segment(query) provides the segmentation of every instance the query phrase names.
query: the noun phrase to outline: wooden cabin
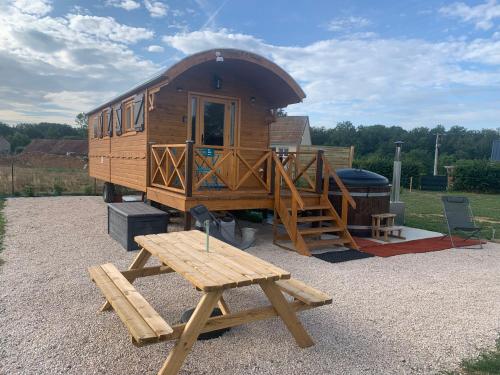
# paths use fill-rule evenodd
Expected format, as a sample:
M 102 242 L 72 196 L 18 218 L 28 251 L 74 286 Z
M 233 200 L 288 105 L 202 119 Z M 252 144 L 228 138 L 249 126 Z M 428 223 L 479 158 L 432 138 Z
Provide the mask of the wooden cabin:
M 320 152 L 312 153 L 309 161 L 301 165 L 298 156 L 291 152 L 286 160 L 279 159 L 270 147 L 270 124 L 276 120 L 277 110 L 302 101 L 306 95 L 295 80 L 276 64 L 256 54 L 234 49 L 218 49 L 198 53 L 188 57 L 142 84 L 89 112 L 89 175 L 104 181 L 108 194 L 115 184 L 144 192 L 148 199 L 185 212 L 197 204 L 204 204 L 211 210 L 274 209 L 278 221 L 284 223 L 289 241 L 303 254 L 310 253 L 297 225 L 302 213 L 313 207 L 323 221 L 342 219 L 332 207 L 327 207 L 323 182 L 323 173 L 331 173 Z M 325 232 L 338 233 L 344 242 L 356 246 L 344 226 L 334 224 Z M 306 172 L 313 165 L 318 171 L 312 179 Z M 322 233 L 321 228 L 315 228 L 316 239 Z

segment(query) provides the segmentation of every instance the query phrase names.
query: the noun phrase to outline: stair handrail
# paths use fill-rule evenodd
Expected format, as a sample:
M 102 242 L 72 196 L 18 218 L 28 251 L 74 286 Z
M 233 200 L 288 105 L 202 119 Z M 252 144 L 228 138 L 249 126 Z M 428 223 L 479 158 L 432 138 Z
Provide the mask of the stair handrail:
M 276 167 L 286 184 L 290 190 L 292 194 L 291 199 L 295 199 L 301 209 L 305 209 L 305 203 L 302 198 L 298 190 L 284 168 L 281 161 L 277 156 L 275 152 L 273 152 L 273 157 Z M 275 187 L 279 194 L 280 189 L 279 185 Z
M 356 203 L 355 201 L 350 194 L 346 187 L 342 181 L 336 173 L 330 166 L 325 156 L 323 154 L 323 164 L 327 173 L 326 174 L 325 179 L 329 176 L 333 177 L 337 185 L 340 189 L 343 197 L 345 197 L 353 209 L 356 209 Z

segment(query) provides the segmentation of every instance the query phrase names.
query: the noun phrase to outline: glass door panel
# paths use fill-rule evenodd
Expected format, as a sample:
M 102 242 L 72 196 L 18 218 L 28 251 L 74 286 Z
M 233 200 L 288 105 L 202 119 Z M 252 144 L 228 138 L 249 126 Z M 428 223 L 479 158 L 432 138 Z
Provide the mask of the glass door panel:
M 201 138 L 201 143 L 203 144 L 217 146 L 225 146 L 225 141 L 226 117 L 225 110 L 226 104 L 223 102 L 215 102 L 208 100 L 203 100 L 203 126 Z

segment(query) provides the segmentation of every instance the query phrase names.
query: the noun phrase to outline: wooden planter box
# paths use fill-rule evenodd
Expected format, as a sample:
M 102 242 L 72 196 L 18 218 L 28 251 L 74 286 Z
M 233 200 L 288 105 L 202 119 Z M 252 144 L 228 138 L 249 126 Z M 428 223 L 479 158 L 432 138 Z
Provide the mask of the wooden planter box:
M 134 239 L 135 236 L 140 235 L 163 233 L 167 232 L 168 218 L 168 213 L 140 202 L 131 202 L 129 203 L 114 203 L 108 204 L 108 234 L 117 241 L 128 251 L 136 250 L 139 248 Z

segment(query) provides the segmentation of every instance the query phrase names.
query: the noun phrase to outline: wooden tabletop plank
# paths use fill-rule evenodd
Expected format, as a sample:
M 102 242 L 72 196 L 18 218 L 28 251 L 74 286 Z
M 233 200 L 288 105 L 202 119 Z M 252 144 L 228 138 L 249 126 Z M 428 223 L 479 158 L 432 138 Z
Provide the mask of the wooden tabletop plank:
M 239 262 L 230 257 L 217 252 L 212 251 L 211 256 L 227 266 L 252 280 L 259 280 L 263 279 L 270 280 L 274 280 L 278 279 L 275 272 L 271 272 L 261 267 L 252 267 L 251 264 Z M 195 238 L 192 236 L 188 236 L 181 234 L 184 232 L 174 232 L 167 235 L 172 236 L 184 243 L 187 243 L 195 249 L 201 251 L 205 251 L 205 243 L 200 242 L 199 239 Z
M 286 279 L 290 278 L 290 273 L 259 258 L 245 252 L 211 236 L 210 240 L 216 249 L 217 252 L 238 262 L 239 263 L 254 267 L 258 270 L 266 270 L 278 276 L 279 279 Z M 195 230 L 182 232 L 176 232 L 195 239 L 199 241 L 205 241 L 205 233 Z
M 267 280 L 277 280 L 283 278 L 289 278 L 290 274 L 286 271 L 282 270 L 275 266 L 258 258 L 213 237 L 210 237 L 210 249 L 211 253 L 220 254 L 221 258 L 230 260 L 247 268 L 251 268 L 256 273 L 262 276 L 254 278 L 254 283 L 264 279 Z M 191 244 L 193 246 L 200 246 L 204 249 L 206 239 L 206 235 L 200 231 L 194 230 L 195 231 L 180 232 L 176 232 L 176 236 L 181 236 L 178 241 L 184 241 Z
M 267 281 L 290 278 L 290 273 L 217 239 L 210 237 L 208 253 L 205 248 L 206 235 L 198 230 L 177 232 L 152 235 L 139 236 L 135 238 L 137 242 L 153 255 L 182 275 L 196 287 L 205 291 L 209 291 L 218 288 L 222 289 L 242 286 Z
M 166 244 L 172 248 L 171 250 L 177 253 L 186 254 L 185 248 L 190 248 L 189 255 L 211 269 L 205 269 L 203 270 L 210 272 L 208 275 L 215 273 L 220 275 L 235 282 L 236 286 L 243 286 L 253 284 L 253 279 L 250 278 L 240 273 L 228 266 L 225 262 L 220 261 L 224 259 L 218 258 L 216 253 L 211 252 L 207 253 L 203 248 L 194 246 L 183 241 L 180 241 L 173 244 L 170 238 L 170 234 L 161 234 L 156 236 L 161 239 L 160 240 L 159 244 Z M 175 238 L 177 236 L 171 236 Z
M 198 270 L 187 264 L 177 257 L 167 251 L 161 246 L 152 241 L 145 236 L 136 236 L 135 241 L 152 254 L 184 277 L 195 286 L 200 289 L 206 291 L 211 291 L 221 289 L 218 283 L 212 279 L 207 277 L 199 272 Z
M 168 252 L 184 262 L 186 264 L 197 270 L 201 274 L 217 283 L 220 288 L 229 288 L 237 286 L 237 281 L 214 268 L 207 256 L 203 257 L 198 257 L 195 250 L 193 251 L 181 243 L 174 241 L 168 241 L 157 235 L 147 235 L 148 239 L 165 249 L 164 251 Z

